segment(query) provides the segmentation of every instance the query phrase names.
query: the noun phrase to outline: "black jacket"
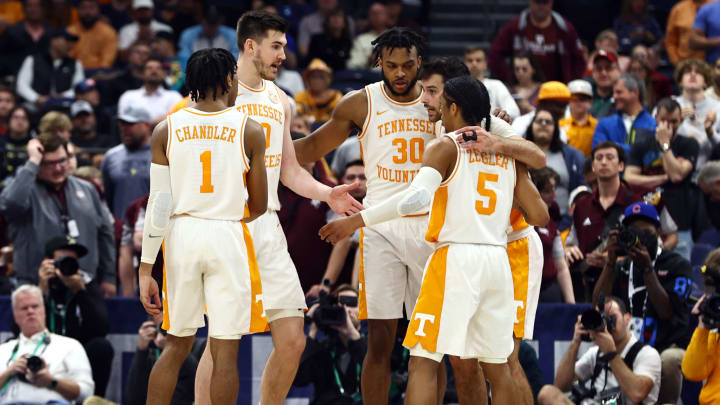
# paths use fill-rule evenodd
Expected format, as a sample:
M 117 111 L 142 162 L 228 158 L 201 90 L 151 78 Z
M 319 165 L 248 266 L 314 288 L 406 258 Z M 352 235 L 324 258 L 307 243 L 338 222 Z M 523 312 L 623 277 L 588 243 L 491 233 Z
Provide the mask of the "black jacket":
M 46 304 L 46 323 L 51 332 L 76 339 L 84 345 L 93 338 L 106 336 L 109 332 L 109 319 L 107 306 L 104 299 L 104 295 L 95 280 L 86 285 L 86 289 L 73 294 L 65 288 L 51 291 L 45 300 Z
M 52 59 L 47 52 L 44 52 L 33 55 L 33 71 L 31 87 L 39 94 L 43 95 L 58 94 L 65 92 L 71 88 L 73 79 L 76 69 L 76 60 L 66 56 L 62 58 L 59 66 L 55 67 Z

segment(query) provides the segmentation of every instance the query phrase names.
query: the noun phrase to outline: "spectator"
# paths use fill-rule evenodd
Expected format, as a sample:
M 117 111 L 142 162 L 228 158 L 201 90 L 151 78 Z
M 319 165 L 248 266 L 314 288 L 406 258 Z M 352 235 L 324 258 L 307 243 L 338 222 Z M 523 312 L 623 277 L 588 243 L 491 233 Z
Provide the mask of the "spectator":
M 3 55 L 2 62 L 0 62 L 0 76 L 16 75 L 25 57 L 46 51 L 48 47 L 48 39 L 46 32 L 48 28 L 46 18 L 46 10 L 43 4 L 43 0 L 27 0 L 23 2 L 24 20 L 7 28 L 0 37 L 0 50 Z
M 279 67 L 278 73 L 275 80 L 275 84 L 287 93 L 292 97 L 306 89 L 305 88 L 301 74 L 294 70 L 288 69 L 284 64 Z
M 682 90 L 680 96 L 676 98 L 682 109 L 682 122 L 678 131 L 681 135 L 695 139 L 699 145 L 700 149 L 696 167 L 701 167 L 708 159 L 712 151 L 713 144 L 720 142 L 720 126 L 716 126 L 720 112 L 720 103 L 714 100 L 706 98 L 704 91 L 705 87 L 711 84 L 711 68 L 704 61 L 697 59 L 687 59 L 676 66 L 675 77 Z
M 668 17 L 665 36 L 665 46 L 670 62 L 674 65 L 685 59 L 694 58 L 704 59 L 706 53 L 702 50 L 695 50 L 690 47 L 690 38 L 694 21 L 699 8 L 711 1 L 709 0 L 682 0 L 673 6 Z
M 202 15 L 203 9 L 203 2 L 199 2 L 190 0 L 177 1 L 176 5 L 168 4 L 161 14 L 165 15 L 164 20 L 172 27 L 173 32 L 180 33 L 197 24 L 199 19 L 198 16 Z
M 621 181 L 621 173 L 625 167 L 626 153 L 622 147 L 612 142 L 604 142 L 594 147 L 591 154 L 592 170 L 597 180 L 597 190 L 590 194 L 578 197 L 573 215 L 573 224 L 569 235 L 566 240 L 566 255 L 575 279 L 582 277 L 583 291 L 576 286 L 575 295 L 577 301 L 581 302 L 588 298 L 594 284 L 605 262 L 605 248 L 609 231 L 617 227 L 626 206 L 641 199 L 640 195 L 632 191 L 627 184 Z M 574 280 L 574 284 L 578 284 L 578 280 Z
M 568 88 L 564 83 L 552 81 L 543 83 L 540 88 L 538 96 L 537 106 L 537 110 L 546 110 L 551 112 L 555 121 L 562 118 L 565 114 L 568 103 L 571 98 L 571 94 Z M 523 115 L 512 121 L 512 127 L 516 134 L 525 134 L 531 125 L 535 115 L 535 110 Z M 561 139 L 566 139 L 566 134 L 561 130 Z
M 70 52 L 70 56 L 80 61 L 85 69 L 108 69 L 113 66 L 117 53 L 117 47 L 118 41 L 116 31 L 108 24 L 100 20 L 100 7 L 97 0 L 83 0 L 78 3 L 78 8 L 79 22 L 69 27 L 68 30 L 71 34 L 76 35 L 79 39 Z
M 46 298 L 46 314 L 50 332 L 77 340 L 82 344 L 90 362 L 96 395 L 104 397 L 109 379 L 114 353 L 113 347 L 106 337 L 109 331 L 109 316 L 103 293 L 96 281 L 90 279 L 83 270 L 77 268 L 79 258 L 86 255 L 88 251 L 86 247 L 76 243 L 74 239 L 61 236 L 50 239 L 45 246 L 45 257 L 38 270 L 39 286 Z
M 136 42 L 130 48 L 128 52 L 128 62 L 127 67 L 122 73 L 110 80 L 105 91 L 102 92 L 102 104 L 106 106 L 115 106 L 122 94 L 129 90 L 138 88 L 142 86 L 144 82 L 144 67 L 151 54 L 151 49 L 149 44 L 145 42 Z
M 5 30 L 8 26 L 16 23 L 20 21 L 24 16 L 22 8 L 22 3 L 17 0 L 7 0 L 0 3 L 0 33 Z
M 614 54 L 617 58 L 618 65 L 621 71 L 625 71 L 629 60 L 627 56 L 618 56 L 619 48 L 619 41 L 617 33 L 612 29 L 605 29 L 598 34 L 595 39 L 595 49 L 586 60 L 588 61 L 587 68 L 587 73 L 591 74 L 593 70 L 593 65 L 594 59 L 600 51 L 603 51 Z
M 192 26 L 183 31 L 180 37 L 178 48 L 178 56 L 185 61 L 196 51 L 209 48 L 220 48 L 225 49 L 231 52 L 236 59 L 238 56 L 238 48 L 235 30 L 223 25 L 224 21 L 224 17 L 218 10 L 216 6 L 209 6 L 203 16 L 201 24 Z
M 133 357 L 124 390 L 123 405 L 145 404 L 147 399 L 148 385 L 150 373 L 165 347 L 167 339 L 167 332 L 161 328 L 159 324 L 150 318 L 142 324 L 138 331 L 138 340 L 137 349 Z M 194 401 L 194 388 L 195 374 L 199 363 L 193 355 L 186 357 L 181 366 L 170 405 L 192 405 Z
M 587 389 L 594 389 L 596 393 L 592 399 L 620 397 L 615 403 L 624 405 L 637 404 L 655 404 L 661 383 L 660 375 L 661 361 L 657 351 L 650 346 L 643 344 L 627 330 L 632 321 L 631 315 L 623 301 L 615 297 L 608 297 L 600 310 L 609 317 L 612 324 L 593 331 L 584 329 L 579 316 L 575 326 L 573 337 L 569 347 L 559 364 L 553 385 L 545 385 L 538 395 L 538 402 L 542 405 L 573 404 L 563 392 L 570 391 L 572 383 L 576 380 Z M 578 359 L 582 335 L 588 335 L 595 344 Z
M 320 282 L 312 286 L 305 296 L 317 298 L 320 290 L 324 289 L 329 294 L 331 286 L 351 282 L 351 273 L 354 260 L 351 259 L 357 254 L 355 249 L 359 243 L 359 231 L 356 231 L 352 236 L 345 239 L 334 244 L 332 251 L 329 258 L 325 272 Z M 351 184 L 357 182 L 359 186 L 348 193 L 360 203 L 364 199 L 367 189 L 366 185 L 367 181 L 364 170 L 364 164 L 362 160 L 355 160 L 345 164 L 345 169 L 341 172 L 339 177 L 342 184 Z M 334 211 L 328 211 L 327 218 L 328 223 L 340 217 Z M 325 284 L 326 279 L 330 284 Z
M 88 161 L 92 160 L 90 155 L 101 154 L 106 150 L 116 145 L 115 139 L 109 135 L 104 133 L 99 133 L 96 117 L 92 107 L 87 101 L 76 101 L 71 107 L 72 128 L 70 141 L 71 140 L 73 145 L 80 149 L 79 153 L 86 152 L 88 156 L 83 157 Z
M 628 152 L 631 146 L 637 141 L 641 140 L 645 137 L 650 137 L 655 130 L 656 124 L 655 120 L 645 109 L 641 101 L 644 97 L 644 84 L 634 76 L 627 74 L 623 74 L 615 82 L 613 86 L 613 95 L 617 111 L 615 115 L 599 119 L 592 142 L 593 147 L 605 141 L 612 141 L 617 143 Z
M 318 303 L 314 304 L 307 313 L 310 323 L 305 350 L 301 359 L 299 368 L 293 384 L 299 386 L 313 385 L 314 393 L 310 405 L 341 404 L 354 404 L 361 400 L 360 383 L 360 372 L 367 348 L 366 338 L 360 333 L 360 322 L 358 318 L 358 293 L 354 288 L 344 283 L 332 293 L 338 300 L 337 305 L 345 311 L 345 324 L 337 326 L 329 326 L 320 315 Z M 324 340 L 317 334 L 320 330 L 325 334 Z
M 66 235 L 74 238 L 89 249 L 88 255 L 80 259 L 80 265 L 92 279 L 98 281 L 106 296 L 114 295 L 116 290 L 115 248 L 112 225 L 106 211 L 102 207 L 98 193 L 91 184 L 68 175 L 68 159 L 67 140 L 55 134 L 44 133 L 37 139 L 32 139 L 28 145 L 28 162 L 18 170 L 13 180 L 0 194 L 0 213 L 5 216 L 15 249 L 13 259 L 16 276 L 19 283 L 37 284 L 37 271 L 43 256 L 43 247 L 36 241 L 59 235 Z
M 508 64 L 508 60 L 516 53 L 523 51 L 528 51 L 538 63 L 546 80 L 559 81 L 566 83 L 581 76 L 585 68 L 585 62 L 582 52 L 582 47 L 574 27 L 568 20 L 559 14 L 552 11 L 553 0 L 529 0 L 529 8 L 503 26 L 493 41 L 488 55 L 490 69 L 494 75 L 502 80 L 507 81 L 511 76 Z
M 132 0 L 112 0 L 108 2 L 102 2 L 101 7 L 101 15 L 105 18 L 116 31 L 118 31 L 126 25 L 131 23 L 132 21 L 129 15 L 131 10 L 131 6 Z
M 486 52 L 480 47 L 471 47 L 466 49 L 465 54 L 465 63 L 471 75 L 484 84 L 487 89 L 490 96 L 491 111 L 497 108 L 504 110 L 513 120 L 521 114 L 517 104 L 504 84 L 499 80 L 493 79 L 486 77 L 487 65 Z
M 10 119 L 7 136 L 0 138 L 0 143 L 3 156 L 2 166 L 0 169 L 0 176 L 4 182 L 9 177 L 13 176 L 18 168 L 25 164 L 28 158 L 27 145 L 32 136 L 30 129 L 30 115 L 27 109 L 21 106 L 17 106 L 10 111 Z
M 48 25 L 52 28 L 57 28 L 64 29 L 79 22 L 78 11 L 69 0 L 54 0 L 46 4 L 47 10 Z
M 699 309 L 703 302 L 711 297 L 716 298 L 720 288 L 720 251 L 716 249 L 710 253 L 702 269 L 705 293 L 695 306 L 692 312 L 698 316 L 698 324 L 693 334 L 682 361 L 682 370 L 684 375 L 688 380 L 697 382 L 706 381 L 700 393 L 699 400 L 699 405 L 711 405 L 716 402 L 720 396 L 720 373 L 720 352 L 718 331 L 716 327 L 712 332 L 712 324 L 701 315 Z
M 512 64 L 513 72 L 510 83 L 513 96 L 517 103 L 521 114 L 527 114 L 534 111 L 537 101 L 541 84 L 544 80 L 535 60 L 528 53 L 522 52 L 514 55 Z
M 718 57 L 713 66 L 712 81 L 711 85 L 705 90 L 705 94 L 707 98 L 717 101 L 720 101 L 720 57 Z
M 592 149 L 592 140 L 596 126 L 598 121 L 589 112 L 592 105 L 592 87 L 588 81 L 578 79 L 569 83 L 568 87 L 571 93 L 571 99 L 569 104 L 570 116 L 564 118 L 559 121 L 559 126 L 566 133 L 569 145 L 581 151 L 585 157 L 589 157 Z
M 618 63 L 618 58 L 615 53 L 603 50 L 599 50 L 592 60 L 593 64 L 592 76 L 590 81 L 594 86 L 593 103 L 589 113 L 598 119 L 612 115 L 616 112 L 613 97 L 613 85 L 620 75 L 620 71 Z
M 8 88 L 0 86 L 0 137 L 6 136 L 8 131 L 8 127 L 10 118 L 10 112 L 15 108 L 16 100 L 14 92 Z
M 141 106 L 145 107 L 150 115 L 151 123 L 153 125 L 164 119 L 173 106 L 183 98 L 177 91 L 164 89 L 163 85 L 166 75 L 162 61 L 154 57 L 148 59 L 145 63 L 143 81 L 143 86 L 137 89 L 125 91 L 118 101 L 118 111 L 122 112 L 131 106 Z
M 81 62 L 72 58 L 68 54 L 70 47 L 70 41 L 74 41 L 78 38 L 63 29 L 52 29 L 47 32 L 49 43 L 48 51 L 26 57 L 18 73 L 17 82 L 17 94 L 29 103 L 33 103 L 40 107 L 52 99 L 63 98 L 74 98 L 74 86 L 84 79 L 84 71 Z
M 672 88 L 669 79 L 664 75 L 652 69 L 648 63 L 647 52 L 643 57 L 641 51 L 643 50 L 648 51 L 643 45 L 638 45 L 633 53 L 633 56 L 628 67 L 628 73 L 634 75 L 643 82 L 646 90 L 643 102 L 644 106 L 649 110 L 653 110 L 660 99 L 672 96 Z
M 41 117 L 38 127 L 38 133 L 51 133 L 59 135 L 66 140 L 70 140 L 72 125 L 70 118 L 65 114 L 59 111 L 50 111 Z
M 342 173 L 345 172 L 348 164 L 354 161 L 362 160 L 359 141 L 357 136 L 349 136 L 335 151 L 332 161 L 331 166 L 333 172 L 338 178 L 342 178 Z
M 658 103 L 656 118 L 658 126 L 653 137 L 640 140 L 631 147 L 625 174 L 625 180 L 632 185 L 653 189 L 662 186 L 664 199 L 668 209 L 679 229 L 679 244 L 674 250 L 689 260 L 692 246 L 692 232 L 694 220 L 694 210 L 689 210 L 688 207 L 697 207 L 692 202 L 697 201 L 699 197 L 691 183 L 691 176 L 697 160 L 699 147 L 694 139 L 677 135 L 681 120 L 680 104 L 668 97 Z
M 388 28 L 388 15 L 387 10 L 384 4 L 380 2 L 375 2 L 370 5 L 368 15 L 369 31 L 359 35 L 354 39 L 353 44 L 347 64 L 347 69 L 370 69 L 376 67 L 376 60 L 373 54 L 373 47 L 371 43 L 383 32 Z
M 567 214 L 569 192 L 585 182 L 582 173 L 585 158 L 580 151 L 562 142 L 560 138 L 560 131 L 558 122 L 553 116 L 550 111 L 538 108 L 532 123 L 525 135 L 526 139 L 536 144 L 545 152 L 548 166 L 558 174 L 559 180 L 557 184 L 557 196 L 555 200 L 558 204 L 561 216 Z
M 692 27 L 689 44 L 690 48 L 697 51 L 705 51 L 707 62 L 711 63 L 720 57 L 720 4 L 714 2 L 710 2 L 699 9 Z
M 412 17 L 405 7 L 405 2 L 402 0 L 385 0 L 384 3 L 388 13 L 388 27 L 404 27 L 421 34 L 423 30 L 420 24 L 413 15 Z
M 52 333 L 47 330 L 45 322 L 45 312 L 42 293 L 37 286 L 22 286 L 13 292 L 11 299 L 14 319 L 20 330 L 19 336 L 0 345 L 0 357 L 8 359 L 5 370 L 0 375 L 0 383 L 4 388 L 3 403 L 12 404 L 38 404 L 57 403 L 62 404 L 77 400 L 81 401 L 92 395 L 94 388 L 89 361 L 81 344 L 74 339 Z M 28 359 L 35 355 L 41 359 L 41 368 L 33 373 L 28 366 Z
M 84 101 L 89 103 L 92 107 L 97 123 L 97 128 L 104 133 L 109 133 L 111 129 L 111 122 L 110 118 L 106 112 L 104 107 L 101 103 L 101 95 L 96 81 L 92 79 L 87 79 L 75 86 L 75 96 L 77 101 Z
M 151 44 L 152 54 L 162 60 L 168 72 L 165 83 L 169 89 L 181 92 L 185 81 L 185 74 L 184 72 L 187 59 L 178 56 L 175 40 L 173 34 L 165 31 L 160 31 L 155 36 Z
M 350 52 L 352 45 L 352 38 L 349 31 L 348 24 L 348 18 L 340 7 L 328 13 L 323 25 L 323 31 L 312 36 L 306 59 L 311 60 L 319 59 L 327 63 L 329 67 L 335 71 L 345 70 L 347 61 L 350 56 Z
M 697 177 L 697 184 L 703 192 L 703 194 L 707 217 L 712 225 L 716 230 L 720 230 L 720 161 L 713 160 L 707 162 L 700 170 Z
M 629 54 L 634 46 L 640 44 L 651 46 L 663 38 L 663 32 L 658 23 L 650 13 L 648 9 L 646 0 L 623 0 L 621 15 L 614 20 L 614 29 L 618 36 L 620 48 L 618 53 L 625 54 Z
M 660 218 L 653 205 L 638 201 L 626 207 L 622 223 L 624 229 L 630 229 L 638 235 L 638 240 L 631 249 L 622 248 L 625 253 L 617 253 L 621 246 L 618 241 L 618 230 L 610 231 L 607 248 L 608 259 L 593 292 L 594 302 L 601 293 L 608 295 L 612 294 L 622 299 L 628 307 L 632 320 L 629 330 L 637 339 L 657 349 L 662 359 L 662 380 L 658 400 L 661 404 L 678 402 L 682 385 L 681 361 L 688 341 L 689 312 L 684 301 L 689 297 L 692 277 L 691 263 L 677 253 L 664 250 L 657 245 L 660 226 Z M 617 259 L 620 254 L 627 255 L 625 259 Z
M 316 0 L 317 8 L 316 12 L 309 14 L 302 18 L 298 30 L 298 49 L 302 58 L 308 57 L 312 35 L 319 34 L 324 30 L 324 22 L 331 12 L 338 8 L 338 0 Z M 353 18 L 348 18 L 347 24 L 350 39 L 354 37 L 355 29 Z
M 591 190 L 591 192 L 596 192 L 598 187 L 597 177 L 593 170 L 592 165 L 593 165 L 592 152 L 591 153 L 590 159 L 587 159 L 584 165 L 583 169 L 583 173 L 585 181 L 588 186 Z
M 152 133 L 151 118 L 148 111 L 141 105 L 132 104 L 121 110 L 118 120 L 120 128 L 122 143 L 109 150 L 106 154 L 101 168 L 105 190 L 106 199 L 114 216 L 121 219 L 130 203 L 144 195 L 149 193 L 150 177 L 149 171 L 151 158 L 150 139 Z
M 307 89 L 296 94 L 294 99 L 297 105 L 297 111 L 299 115 L 307 117 L 311 123 L 319 123 L 327 121 L 330 117 L 333 110 L 342 97 L 342 93 L 335 89 L 329 88 L 332 81 L 332 70 L 326 63 L 319 59 L 314 59 L 303 72 L 303 76 Z
M 154 12 L 153 0 L 133 0 L 132 5 L 132 14 L 134 22 L 127 24 L 120 29 L 118 34 L 119 42 L 118 46 L 121 52 L 129 49 L 132 44 L 139 40 L 149 42 L 152 40 L 156 32 L 161 31 L 173 32 L 172 28 L 168 25 L 160 22 L 153 18 Z
M 565 259 L 562 241 L 556 223 L 551 216 L 550 220 L 545 227 L 534 227 L 542 243 L 544 264 L 540 292 L 540 302 L 560 302 L 575 303 L 570 274 Z M 556 205 L 555 189 L 559 179 L 557 173 L 549 167 L 531 171 L 533 182 L 540 193 L 542 199 L 548 207 Z

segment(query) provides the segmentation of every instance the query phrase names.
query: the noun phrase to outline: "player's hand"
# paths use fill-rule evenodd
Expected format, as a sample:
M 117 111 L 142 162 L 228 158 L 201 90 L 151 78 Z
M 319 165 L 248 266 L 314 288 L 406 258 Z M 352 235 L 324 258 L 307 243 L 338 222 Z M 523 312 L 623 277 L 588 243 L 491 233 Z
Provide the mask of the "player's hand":
M 156 323 L 152 320 L 148 320 L 143 323 L 139 329 L 138 334 L 138 350 L 146 350 L 148 347 L 150 342 L 154 340 L 157 335 L 157 328 Z
M 322 284 L 314 284 L 309 290 L 304 297 L 309 298 L 318 298 L 321 291 L 325 290 L 324 291 L 328 293 L 330 292 L 330 289 L 326 286 Z
M 364 223 L 360 214 L 353 214 L 352 216 L 338 219 L 330 222 L 321 228 L 318 233 L 322 240 L 333 244 L 350 236 L 359 228 L 363 227 Z
M 491 134 L 484 129 L 478 126 L 468 126 L 456 131 L 457 135 L 456 139 L 462 148 L 475 150 L 480 152 L 483 151 L 487 151 L 494 152 L 497 144 L 502 141 L 502 138 Z M 463 134 L 472 135 L 473 130 L 478 138 L 474 141 L 470 140 L 466 141 L 463 136 Z
M 584 256 L 582 252 L 579 248 L 578 246 L 572 245 L 568 245 L 565 249 L 565 256 L 569 264 L 572 264 L 578 261 L 583 260 Z
M 503 120 L 509 124 L 512 124 L 512 119 L 506 111 L 499 108 L 496 108 L 492 113 L 492 115 Z
M 145 263 L 141 263 L 139 273 L 140 300 L 146 312 L 154 317 L 160 317 L 162 306 L 162 302 L 159 295 L 159 290 L 157 282 L 153 279 L 151 274 L 152 270 L 152 264 Z
M 327 203 L 333 211 L 339 215 L 345 216 L 354 214 L 364 209 L 363 205 L 350 195 L 349 191 L 358 188 L 359 184 L 357 181 L 351 184 L 344 184 L 333 187 L 328 198 Z

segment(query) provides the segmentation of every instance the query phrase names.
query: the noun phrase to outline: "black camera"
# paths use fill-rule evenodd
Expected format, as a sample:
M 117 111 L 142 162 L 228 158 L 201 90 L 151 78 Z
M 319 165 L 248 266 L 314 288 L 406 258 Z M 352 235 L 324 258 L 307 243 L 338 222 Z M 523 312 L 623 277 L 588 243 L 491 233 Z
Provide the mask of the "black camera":
M 713 295 L 706 296 L 705 300 L 701 303 L 699 308 L 700 312 L 703 317 L 703 323 L 710 329 L 714 329 L 720 327 L 720 294 L 711 294 Z
M 618 249 L 616 249 L 616 254 L 622 256 L 627 255 L 627 252 L 634 247 L 641 244 L 641 236 L 639 232 L 634 228 L 621 226 L 617 235 L 617 241 Z
M 343 326 L 346 322 L 346 313 L 345 308 L 339 305 L 339 300 L 337 294 L 330 294 L 323 290 L 321 290 L 319 294 L 319 306 L 315 311 L 312 318 L 317 327 L 322 330 L 327 330 L 333 326 Z M 356 297 L 348 297 L 352 299 Z
M 579 381 L 572 384 L 571 391 L 571 395 L 570 400 L 575 404 L 580 404 L 584 401 L 594 399 L 596 395 L 596 391 L 594 387 L 587 388 L 586 384 L 587 380 L 583 381 Z
M 63 256 L 53 262 L 54 266 L 59 269 L 61 273 L 65 276 L 70 276 L 74 275 L 78 272 L 79 268 L 79 263 L 77 259 L 73 257 L 69 256 Z
M 34 355 L 27 357 L 27 367 L 32 373 L 36 373 L 43 368 L 45 363 L 41 357 Z
M 584 329 L 588 331 L 600 331 L 607 327 L 608 333 L 612 334 L 614 330 L 616 322 L 616 315 L 609 315 L 591 308 L 582 313 L 580 321 Z M 600 294 L 598 301 L 598 308 L 604 308 L 605 304 L 605 298 L 603 294 Z M 580 338 L 584 341 L 591 341 L 589 334 L 585 334 Z

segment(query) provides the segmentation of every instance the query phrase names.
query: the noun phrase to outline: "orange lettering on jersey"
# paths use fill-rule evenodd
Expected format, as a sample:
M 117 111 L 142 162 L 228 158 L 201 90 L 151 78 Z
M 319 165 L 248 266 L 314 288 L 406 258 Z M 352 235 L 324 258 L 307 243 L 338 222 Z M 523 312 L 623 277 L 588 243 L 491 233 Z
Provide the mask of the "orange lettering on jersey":
M 394 183 L 408 183 L 412 181 L 419 170 L 413 170 L 391 169 L 377 165 L 378 172 L 377 176 L 382 180 Z
M 189 139 L 191 135 L 190 128 L 186 126 L 182 128 L 183 134 L 183 140 L 185 140 Z
M 398 131 L 397 120 L 394 120 L 390 122 L 391 126 L 391 129 L 392 133 L 396 133 Z
M 194 126 L 193 127 L 192 139 L 198 139 L 199 137 L 197 132 L 197 128 L 198 127 Z
M 234 143 L 234 138 L 237 132 L 235 129 L 231 129 L 229 134 L 227 138 L 227 142 L 232 143 Z
M 282 125 L 284 125 L 283 118 L 283 112 L 271 106 L 263 104 L 245 104 L 237 107 L 237 110 L 241 111 L 247 114 L 252 117 L 258 117 L 267 118 L 273 120 Z
M 278 154 L 266 155 L 264 157 L 265 167 L 267 168 L 271 168 L 280 166 L 282 158 L 282 153 Z
M 175 131 L 175 135 L 179 142 L 183 142 L 187 140 L 199 139 L 212 140 L 221 140 L 230 143 L 234 143 L 237 130 L 229 127 L 222 127 L 222 132 L 218 131 L 218 126 L 192 126 L 192 130 L 189 125 L 176 130 Z
M 176 137 L 178 140 L 178 142 L 182 142 L 184 140 L 181 137 L 181 133 L 180 135 L 181 130 L 180 129 L 176 129 L 175 131 Z
M 383 124 L 384 128 L 384 130 L 382 136 L 384 136 L 388 135 L 389 129 L 390 128 L 390 124 L 391 123 L 387 122 Z
M 497 166 L 507 170 L 508 169 L 509 159 L 507 156 L 495 153 L 485 152 L 480 152 L 472 150 L 468 150 L 468 155 L 469 163 L 480 163 L 491 166 Z
M 226 134 L 229 130 L 229 128 L 223 126 L 222 131 L 220 135 L 219 139 L 225 141 L 227 140 Z
M 380 138 L 398 133 L 419 132 L 434 135 L 434 124 L 430 121 L 418 119 L 414 119 L 406 118 L 408 119 L 393 120 L 382 123 L 377 126 L 378 136 Z
M 398 131 L 403 132 L 405 131 L 405 124 L 406 120 L 399 120 L 397 124 L 398 124 Z

